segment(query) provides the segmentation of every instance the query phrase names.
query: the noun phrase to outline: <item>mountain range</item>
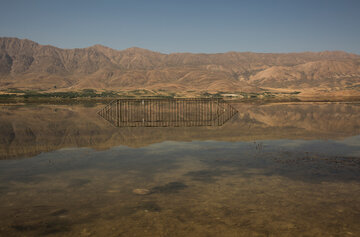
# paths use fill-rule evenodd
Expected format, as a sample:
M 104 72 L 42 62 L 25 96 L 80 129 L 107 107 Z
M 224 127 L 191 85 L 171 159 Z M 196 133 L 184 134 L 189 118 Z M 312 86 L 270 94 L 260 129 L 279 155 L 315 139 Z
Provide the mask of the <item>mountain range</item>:
M 249 92 L 289 90 L 294 91 L 324 93 L 335 93 L 347 95 L 360 94 L 360 55 L 337 51 L 290 53 L 267 53 L 233 52 L 210 54 L 178 53 L 165 54 L 135 47 L 122 50 L 116 50 L 100 45 L 96 45 L 87 48 L 63 49 L 48 45 L 41 45 L 31 40 L 3 37 L 0 40 L 0 89 L 13 88 L 47 90 L 78 90 L 88 88 L 106 90 L 163 89 L 173 91 L 184 91 L 188 90 L 205 91 Z

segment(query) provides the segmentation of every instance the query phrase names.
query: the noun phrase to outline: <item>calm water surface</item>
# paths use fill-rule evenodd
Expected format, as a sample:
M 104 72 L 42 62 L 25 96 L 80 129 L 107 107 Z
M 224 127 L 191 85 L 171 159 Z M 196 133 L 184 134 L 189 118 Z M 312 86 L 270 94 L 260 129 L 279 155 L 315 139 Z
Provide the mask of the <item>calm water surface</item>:
M 4 105 L 0 107 L 0 236 L 239 236 L 360 236 L 360 103 L 291 103 L 259 105 L 259 104 L 232 104 L 240 112 L 221 127 L 205 127 L 121 128 L 112 126 L 95 113 L 105 105 Z

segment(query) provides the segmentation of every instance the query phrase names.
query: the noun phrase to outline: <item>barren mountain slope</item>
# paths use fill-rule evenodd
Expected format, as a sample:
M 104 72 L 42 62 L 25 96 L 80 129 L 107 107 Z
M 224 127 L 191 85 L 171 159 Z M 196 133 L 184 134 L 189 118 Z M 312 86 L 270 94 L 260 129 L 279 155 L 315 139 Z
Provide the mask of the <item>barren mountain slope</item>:
M 339 51 L 329 52 L 314 52 L 279 54 L 265 53 L 233 52 L 214 54 L 202 54 L 182 53 L 164 54 L 140 48 L 131 48 L 119 51 L 100 45 L 79 49 L 62 49 L 46 45 L 40 45 L 32 41 L 13 38 L 0 38 L 0 88 L 18 88 L 51 90 L 55 88 L 65 90 L 81 89 L 85 88 L 122 90 L 139 88 L 181 90 L 236 91 L 259 91 L 263 88 L 280 88 L 296 90 L 303 90 L 316 87 L 327 90 L 359 90 L 360 78 L 360 56 Z

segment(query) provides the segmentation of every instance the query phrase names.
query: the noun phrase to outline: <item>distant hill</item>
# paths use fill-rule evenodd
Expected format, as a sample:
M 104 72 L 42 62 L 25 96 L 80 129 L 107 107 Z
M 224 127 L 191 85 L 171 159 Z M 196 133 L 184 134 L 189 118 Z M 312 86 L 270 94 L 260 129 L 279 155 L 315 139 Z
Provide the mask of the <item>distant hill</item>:
M 164 89 L 176 91 L 181 90 L 230 91 L 257 92 L 263 90 L 271 90 L 284 89 L 305 91 L 315 89 L 321 91 L 346 91 L 360 92 L 360 56 L 340 51 L 311 52 L 278 54 L 273 53 L 232 52 L 213 54 L 178 53 L 164 54 L 140 48 L 131 48 L 124 50 L 116 50 L 100 45 L 79 49 L 62 49 L 48 45 L 41 45 L 30 40 L 4 37 L 0 39 L 0 89 L 11 88 L 54 90 L 74 90 L 87 88 L 119 90 L 144 89 Z

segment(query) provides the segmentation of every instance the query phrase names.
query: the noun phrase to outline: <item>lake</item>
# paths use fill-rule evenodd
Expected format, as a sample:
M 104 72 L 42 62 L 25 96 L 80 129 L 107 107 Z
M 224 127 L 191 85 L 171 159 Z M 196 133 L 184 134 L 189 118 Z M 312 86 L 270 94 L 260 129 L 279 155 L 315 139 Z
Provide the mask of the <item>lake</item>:
M 191 118 L 187 115 L 170 117 L 176 119 L 159 128 L 157 123 L 147 123 L 142 116 L 138 117 L 137 126 L 114 126 L 113 120 L 98 114 L 106 105 L 99 103 L 61 104 L 3 104 L 0 108 L 0 236 L 235 236 L 360 236 L 360 103 L 309 103 L 242 103 L 230 102 L 231 107 L 237 111 L 220 123 L 203 123 L 199 119 L 194 123 L 173 123 L 178 118 Z M 125 120 L 118 119 L 116 125 Z

